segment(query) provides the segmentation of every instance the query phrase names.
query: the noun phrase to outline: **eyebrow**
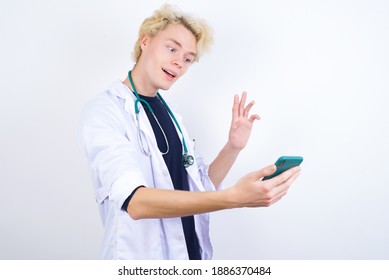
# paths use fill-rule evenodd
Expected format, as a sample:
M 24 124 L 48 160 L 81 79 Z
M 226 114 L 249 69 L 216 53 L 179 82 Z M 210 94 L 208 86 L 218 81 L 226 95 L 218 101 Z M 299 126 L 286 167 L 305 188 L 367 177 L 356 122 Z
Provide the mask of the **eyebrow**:
M 171 41 L 177 45 L 181 48 L 182 48 L 182 44 L 178 41 L 172 38 L 169 38 L 168 41 Z M 196 53 L 195 52 L 189 51 L 188 54 L 190 54 L 194 56 L 196 56 Z

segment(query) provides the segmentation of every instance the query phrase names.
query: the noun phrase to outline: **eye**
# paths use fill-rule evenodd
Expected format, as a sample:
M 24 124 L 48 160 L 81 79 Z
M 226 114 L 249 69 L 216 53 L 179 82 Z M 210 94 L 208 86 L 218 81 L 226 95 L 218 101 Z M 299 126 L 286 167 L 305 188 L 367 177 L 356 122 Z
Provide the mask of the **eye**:
M 172 47 L 168 47 L 168 50 L 172 53 L 173 53 L 177 50 L 176 49 Z
M 191 63 L 192 61 L 193 60 L 187 57 L 184 58 L 185 63 Z

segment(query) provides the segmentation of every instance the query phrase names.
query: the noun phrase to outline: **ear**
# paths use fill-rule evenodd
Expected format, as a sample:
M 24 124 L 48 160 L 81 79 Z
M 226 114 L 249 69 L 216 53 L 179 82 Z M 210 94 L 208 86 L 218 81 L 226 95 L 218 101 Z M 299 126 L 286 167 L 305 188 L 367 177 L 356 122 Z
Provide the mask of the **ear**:
M 140 40 L 140 46 L 142 50 L 143 51 L 145 47 L 146 47 L 149 42 L 150 38 L 149 36 L 144 34 L 144 36 L 143 34 Z

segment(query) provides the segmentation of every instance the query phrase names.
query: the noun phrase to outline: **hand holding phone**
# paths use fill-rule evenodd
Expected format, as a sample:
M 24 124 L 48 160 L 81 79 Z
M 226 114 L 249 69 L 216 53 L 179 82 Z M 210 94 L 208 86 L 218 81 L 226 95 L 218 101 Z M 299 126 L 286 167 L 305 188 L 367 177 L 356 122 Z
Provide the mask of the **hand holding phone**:
M 281 156 L 276 162 L 275 164 L 277 169 L 276 170 L 272 175 L 266 176 L 261 180 L 267 180 L 272 178 L 293 167 L 298 166 L 302 163 L 303 159 L 303 157 L 299 156 Z

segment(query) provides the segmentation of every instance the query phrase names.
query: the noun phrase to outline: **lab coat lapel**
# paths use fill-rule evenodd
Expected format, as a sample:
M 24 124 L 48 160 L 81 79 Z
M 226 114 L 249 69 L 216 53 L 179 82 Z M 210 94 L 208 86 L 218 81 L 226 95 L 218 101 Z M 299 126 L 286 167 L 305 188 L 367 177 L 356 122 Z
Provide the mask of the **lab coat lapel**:
M 134 129 L 136 134 L 137 127 L 139 124 L 139 128 L 143 142 L 144 148 L 148 149 L 151 154 L 150 159 L 154 168 L 153 175 L 154 185 L 159 188 L 166 189 L 174 189 L 172 181 L 167 167 L 165 163 L 162 155 L 158 147 L 157 141 L 154 134 L 153 129 L 150 123 L 143 106 L 139 103 L 139 123 L 137 122 L 134 104 L 136 99 L 133 94 L 129 94 L 124 97 L 125 99 L 125 109 L 131 118 L 135 125 Z
M 151 141 L 153 145 L 157 145 L 157 143 L 150 123 L 144 109 L 140 102 L 139 104 L 138 102 L 139 109 L 139 113 L 138 117 L 139 119 L 139 123 L 137 122 L 134 104 L 135 104 L 135 96 L 131 95 L 133 96 L 127 96 L 125 104 L 125 110 L 129 113 L 135 124 L 137 126 L 139 125 L 140 132 L 147 136 L 147 142 Z
M 143 134 L 147 136 L 147 140 L 153 142 L 151 143 L 156 144 L 156 140 L 150 123 L 147 116 L 141 103 L 139 102 L 138 106 L 139 110 L 139 125 L 136 120 L 135 106 L 135 102 L 136 98 L 132 92 L 119 80 L 117 80 L 111 85 L 110 89 L 110 93 L 116 96 L 125 100 L 125 111 L 131 116 L 132 120 L 135 124 L 135 126 L 140 125 L 140 129 Z

